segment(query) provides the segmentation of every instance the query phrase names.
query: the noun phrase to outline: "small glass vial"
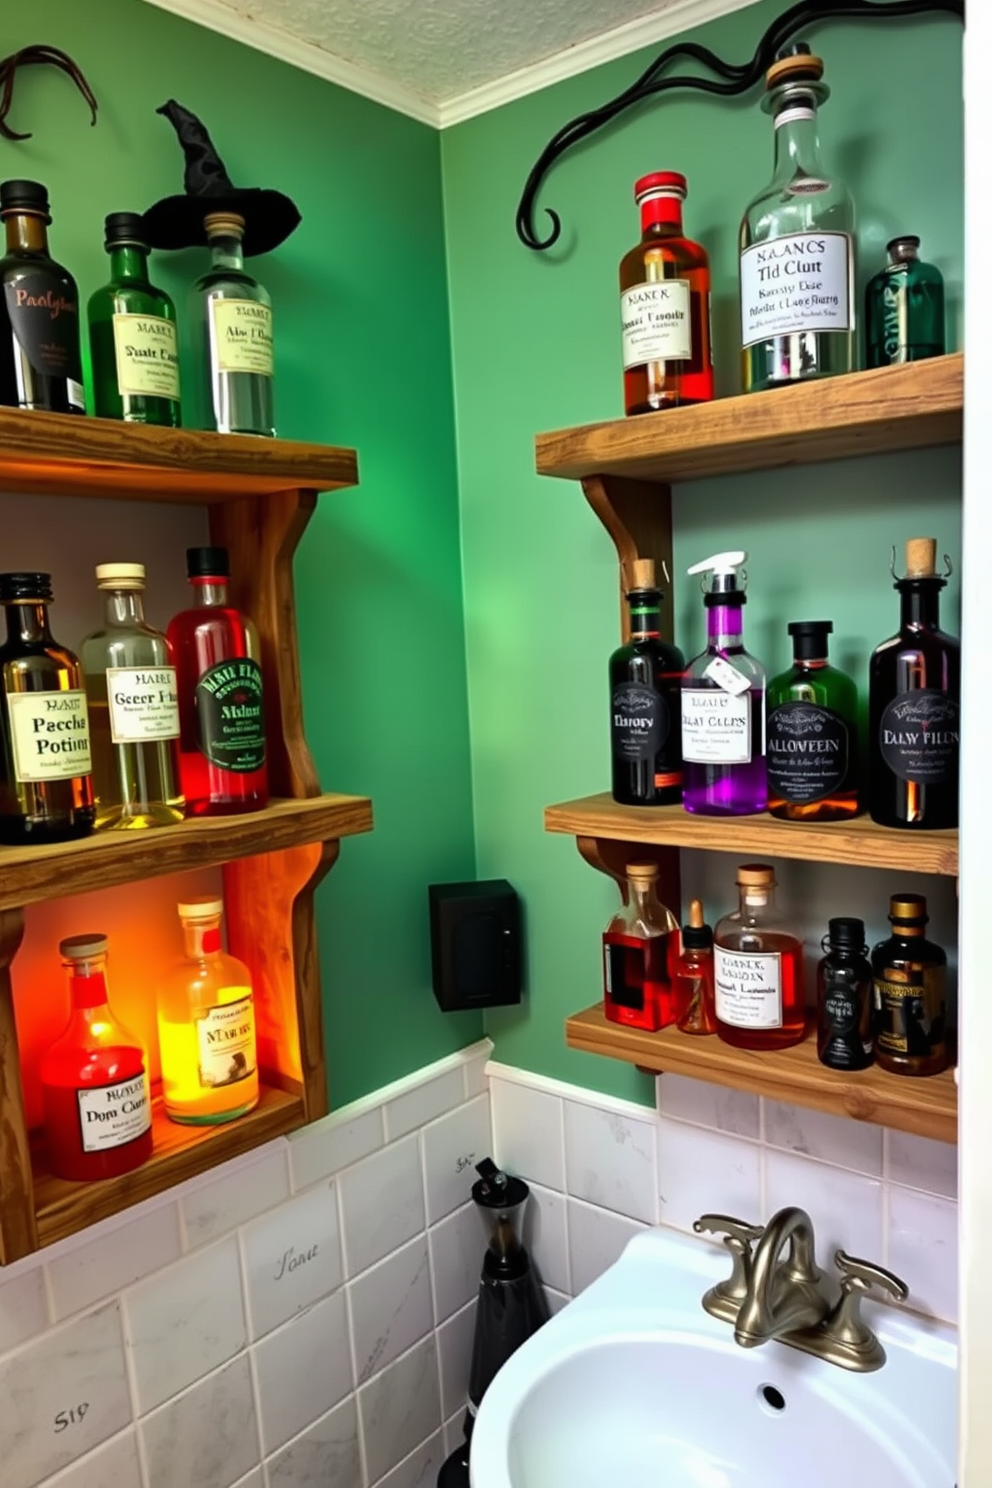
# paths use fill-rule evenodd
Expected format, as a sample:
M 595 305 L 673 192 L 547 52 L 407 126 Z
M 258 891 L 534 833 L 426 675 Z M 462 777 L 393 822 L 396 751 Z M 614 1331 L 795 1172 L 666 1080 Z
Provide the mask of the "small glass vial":
M 730 1045 L 751 1050 L 775 1050 L 800 1042 L 805 1033 L 805 1003 L 803 969 L 803 940 L 800 930 L 778 911 L 774 903 L 775 874 L 771 865 L 749 864 L 740 866 L 736 875 L 740 893 L 739 909 L 719 920 L 714 933 L 715 995 L 718 1036 Z
M 866 1069 L 874 1062 L 872 1031 L 872 969 L 867 957 L 864 921 L 851 917 L 839 917 L 828 920 L 828 934 L 822 941 L 823 957 L 817 966 L 817 1056 L 825 1066 L 842 1071 Z
M 711 927 L 704 923 L 702 902 L 695 898 L 690 905 L 689 922 L 683 927 L 681 937 L 681 952 L 676 963 L 674 980 L 676 1004 L 679 1009 L 678 1028 L 684 1033 L 694 1035 L 711 1035 L 717 1032 L 714 979 L 713 934 Z
M 184 936 L 184 956 L 163 979 L 158 996 L 158 1024 L 165 1110 L 170 1119 L 182 1124 L 203 1125 L 219 1124 L 242 1116 L 255 1107 L 259 1098 L 253 994 L 250 972 L 243 962 L 223 951 L 221 939 L 222 900 L 199 897 L 177 905 Z
M 109 1006 L 106 970 L 108 938 L 101 934 L 85 934 L 63 939 L 59 948 L 68 977 L 72 1013 L 65 1031 L 43 1056 L 39 1067 L 49 1164 L 54 1176 L 75 1181 L 96 1181 L 117 1177 L 142 1165 L 152 1154 L 151 1108 L 145 1051 L 139 1039 L 118 1021 Z
M 885 267 L 870 280 L 866 288 L 866 350 L 868 367 L 872 368 L 924 359 L 945 354 L 944 282 L 940 272 L 935 266 L 919 261 L 920 238 L 909 235 L 892 239 L 887 245 L 889 260 Z
M 196 304 L 194 331 L 200 342 L 200 375 L 204 382 L 200 411 L 202 427 L 223 432 L 273 436 L 273 346 L 271 301 L 265 288 L 245 270 L 242 243 L 245 219 L 230 213 L 212 213 L 205 217 L 204 224 L 212 255 L 212 266 L 194 285 L 193 293 Z
M 710 336 L 710 268 L 706 250 L 683 235 L 682 204 L 687 195 L 686 177 L 676 172 L 658 172 L 638 179 L 633 190 L 641 213 L 642 240 L 623 257 L 619 269 L 625 409 L 627 416 L 713 400 L 714 388 Z
M 674 936 L 678 934 L 678 922 L 668 908 L 657 899 L 658 865 L 652 862 L 627 864 L 628 901 L 611 919 L 603 936 L 605 1016 L 611 1021 L 647 1031 L 655 1031 L 676 1021 L 675 997 L 670 972 Z
M 879 1065 L 892 1073 L 911 1076 L 923 1076 L 941 1073 L 949 1064 L 946 1037 L 946 955 L 943 949 L 924 937 L 928 918 L 924 896 L 902 893 L 891 896 L 889 918 L 893 930 L 890 939 L 874 946 L 871 957 L 874 986 L 875 1055 Z

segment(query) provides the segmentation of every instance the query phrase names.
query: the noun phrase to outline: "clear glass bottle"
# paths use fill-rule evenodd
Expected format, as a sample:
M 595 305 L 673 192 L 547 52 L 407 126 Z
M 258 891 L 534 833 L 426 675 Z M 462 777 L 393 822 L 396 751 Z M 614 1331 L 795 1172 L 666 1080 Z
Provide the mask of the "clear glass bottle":
M 767 790 L 764 741 L 764 706 L 765 668 L 744 648 L 742 608 L 746 601 L 745 551 L 718 554 L 689 568 L 688 574 L 710 574 L 703 582 L 708 642 L 705 651 L 688 663 L 682 682 L 682 744 L 685 809 L 693 813 L 711 815 L 741 815 L 765 811 Z
M 227 589 L 230 567 L 227 550 L 218 546 L 187 549 L 187 568 L 196 603 L 178 614 L 168 624 L 167 639 L 176 663 L 180 724 L 180 778 L 188 815 L 224 815 L 263 809 L 268 804 L 264 703 L 259 638 L 253 620 L 228 603 Z
M 714 973 L 713 930 L 704 922 L 702 901 L 693 898 L 690 905 L 689 922 L 683 926 L 681 934 L 681 950 L 675 966 L 675 1001 L 679 1009 L 678 1028 L 684 1033 L 692 1035 L 711 1035 L 717 1032 Z
M 945 335 L 944 282 L 940 272 L 935 266 L 919 261 L 920 238 L 907 234 L 893 239 L 887 244 L 888 264 L 868 282 L 866 289 L 866 361 L 869 368 L 924 359 L 945 354 Z
M 179 1124 L 210 1125 L 234 1120 L 254 1108 L 259 1097 L 253 993 L 248 966 L 221 949 L 222 900 L 201 897 L 177 905 L 184 936 L 184 957 L 161 979 L 157 1004 L 164 1104 L 167 1115 Z
M 817 967 L 817 1051 L 820 1062 L 831 1068 L 844 1071 L 865 1069 L 874 1062 L 872 1027 L 872 969 L 867 957 L 864 922 L 860 918 L 839 917 L 828 920 L 828 934 L 821 943 L 824 954 Z
M 633 190 L 641 213 L 641 241 L 623 257 L 619 268 L 625 412 L 629 415 L 709 401 L 714 395 L 710 326 L 710 271 L 707 251 L 684 235 L 681 208 L 687 194 L 686 178 L 677 172 L 659 172 L 638 179 Z
M 717 1031 L 723 1041 L 738 1048 L 761 1051 L 780 1049 L 802 1041 L 805 1031 L 803 940 L 800 929 L 778 911 L 774 903 L 775 873 L 770 865 L 750 864 L 739 867 L 737 874 L 740 897 L 739 909 L 719 920 L 714 932 L 714 960 Z
M 924 896 L 900 892 L 891 897 L 889 919 L 893 931 L 890 939 L 874 946 L 871 958 L 874 986 L 875 1029 L 874 1046 L 878 1065 L 892 1073 L 910 1076 L 926 1076 L 942 1072 L 948 1065 L 946 1014 L 946 952 L 924 935 L 928 921 Z
M 167 639 L 144 621 L 142 596 L 145 585 L 145 568 L 139 564 L 98 564 L 95 577 L 105 600 L 105 623 L 82 642 L 81 653 L 90 718 L 97 828 L 138 829 L 175 824 L 183 818 L 183 798 L 179 786 L 179 721 L 176 673 Z
M 107 981 L 107 936 L 100 934 L 82 934 L 62 940 L 59 948 L 68 978 L 71 1013 L 67 1028 L 42 1056 L 39 1067 L 49 1165 L 54 1176 L 75 1181 L 96 1181 L 117 1177 L 142 1165 L 152 1153 L 152 1125 L 146 1054 L 140 1040 L 118 1021 L 110 1008 Z
M 14 844 L 57 843 L 85 836 L 92 831 L 95 818 L 88 711 L 82 669 L 76 656 L 52 637 L 47 610 L 52 598 L 51 575 L 31 572 L 0 574 L 0 605 L 4 610 L 7 637 L 0 647 L 0 842 Z
M 649 1031 L 657 1030 L 675 1021 L 677 1013 L 670 969 L 677 949 L 678 923 L 674 915 L 657 898 L 658 865 L 652 862 L 627 864 L 627 902 L 611 919 L 602 937 L 604 964 L 604 1012 L 610 1021 Z
M 244 269 L 242 242 L 245 221 L 233 213 L 212 213 L 204 219 L 213 265 L 194 285 L 193 329 L 199 344 L 198 371 L 202 380 L 199 415 L 202 427 L 223 432 L 274 436 L 272 312 L 270 298 L 265 288 Z
M 179 363 L 175 308 L 169 295 L 152 285 L 148 276 L 148 246 L 145 241 L 142 216 L 132 213 L 113 213 L 105 218 L 105 247 L 111 262 L 111 281 L 92 295 L 87 306 L 92 362 L 94 411 L 97 416 L 166 427 L 178 427 L 181 422 Z
M 816 107 L 829 96 L 821 59 L 810 54 L 807 44 L 798 43 L 772 65 L 766 77 L 767 92 L 762 107 L 774 117 L 775 161 L 772 181 L 748 205 L 740 228 L 740 278 L 744 390 L 748 392 L 854 371 L 856 355 L 855 264 L 855 218 L 853 201 L 845 185 L 826 170 L 820 156 Z
M 857 772 L 857 689 L 854 681 L 828 663 L 828 636 L 834 628 L 831 621 L 790 622 L 787 633 L 793 637 L 794 667 L 769 682 L 767 693 L 766 763 L 768 786 L 768 809 L 772 816 L 795 821 L 825 821 L 847 819 L 858 813 Z
M 624 804 L 655 805 L 678 803 L 682 800 L 681 719 L 680 692 L 685 661 L 680 649 L 660 639 L 661 593 L 656 585 L 654 561 L 637 558 L 632 564 L 631 587 L 628 593 L 630 640 L 611 655 L 609 666 L 611 725 L 612 792 L 614 800 Z
M 72 275 L 50 257 L 46 230 L 51 221 L 46 187 L 31 180 L 10 180 L 0 183 L 0 216 L 5 226 L 6 252 L 0 260 L 0 404 L 16 408 L 85 415 L 81 359 L 78 290 Z

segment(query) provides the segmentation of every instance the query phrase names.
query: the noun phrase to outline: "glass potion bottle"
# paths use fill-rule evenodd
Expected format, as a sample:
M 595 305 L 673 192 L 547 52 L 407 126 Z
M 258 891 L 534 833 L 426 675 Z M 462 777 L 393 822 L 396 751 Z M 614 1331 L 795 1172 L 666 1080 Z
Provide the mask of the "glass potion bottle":
M 788 632 L 793 639 L 794 667 L 769 682 L 767 694 L 767 756 L 768 808 L 772 816 L 794 821 L 831 821 L 857 815 L 857 687 L 851 679 L 828 663 L 828 637 L 834 628 L 830 621 L 790 622 Z
M 111 281 L 92 295 L 87 306 L 92 358 L 94 407 L 95 416 L 176 428 L 181 423 L 179 365 L 175 308 L 168 294 L 150 283 L 148 272 L 149 251 L 142 216 L 132 213 L 113 213 L 105 218 L 105 246 L 110 257 Z
M 6 251 L 0 259 L 0 405 L 67 414 L 85 415 L 80 349 L 78 290 L 72 275 L 49 256 L 47 228 L 51 221 L 46 187 L 31 180 L 8 180 L 0 183 L 0 218 L 4 226 Z
M 908 235 L 895 238 L 887 244 L 888 263 L 866 286 L 866 361 L 869 368 L 924 359 L 945 353 L 944 283 L 940 272 L 935 266 L 919 261 L 920 238 Z
M 611 655 L 609 666 L 611 721 L 612 795 L 616 802 L 635 805 L 656 805 L 680 803 L 682 795 L 680 688 L 685 661 L 680 649 L 661 640 L 661 592 L 656 586 L 654 561 L 639 558 L 632 563 L 631 587 L 626 596 L 629 609 L 630 640 Z
M 853 201 L 844 184 L 826 170 L 820 157 L 816 107 L 829 96 L 821 59 L 811 55 L 807 44 L 799 42 L 773 64 L 766 77 L 767 92 L 762 107 L 774 117 L 775 161 L 772 181 L 749 203 L 740 228 L 740 284 L 744 390 L 748 392 L 852 371 L 855 365 L 854 238 L 855 222 Z
M 946 954 L 941 946 L 925 938 L 928 918 L 925 897 L 910 892 L 891 895 L 889 917 L 892 928 L 891 938 L 874 946 L 871 956 L 874 987 L 874 1045 L 877 1064 L 891 1073 L 909 1076 L 926 1076 L 942 1072 L 948 1065 L 946 1002 Z
M 244 220 L 233 213 L 211 213 L 204 220 L 212 257 L 212 267 L 196 281 L 192 291 L 195 300 L 194 331 L 200 347 L 198 372 L 202 380 L 199 415 L 203 427 L 223 432 L 273 436 L 273 353 L 271 301 L 266 289 L 245 270 L 242 243 Z
M 742 865 L 736 874 L 741 899 L 738 910 L 720 920 L 714 930 L 714 960 L 717 1033 L 725 1042 L 741 1049 L 760 1050 L 780 1049 L 799 1042 L 805 1033 L 805 1002 L 803 968 L 803 941 L 800 929 L 778 911 L 774 903 L 775 876 L 773 867 L 761 864 Z
M 724 552 L 689 568 L 688 574 L 710 574 L 704 586 L 708 641 L 706 649 L 687 666 L 682 683 L 682 742 L 685 810 L 710 815 L 744 815 L 766 810 L 766 775 L 764 741 L 764 691 L 766 675 L 763 665 L 744 649 L 742 607 L 746 603 L 744 563 L 748 555 L 742 551 Z
M 853 917 L 838 917 L 829 919 L 828 934 L 821 943 L 824 954 L 817 967 L 817 1050 L 819 1061 L 828 1067 L 839 1070 L 862 1070 L 874 1062 L 872 1031 L 872 969 L 867 957 L 864 921 Z
M 627 902 L 611 919 L 603 936 L 604 978 L 604 1009 L 607 1020 L 653 1032 L 677 1020 L 677 1012 L 670 968 L 677 947 L 678 923 L 674 915 L 657 898 L 658 865 L 652 862 L 635 862 L 626 866 Z

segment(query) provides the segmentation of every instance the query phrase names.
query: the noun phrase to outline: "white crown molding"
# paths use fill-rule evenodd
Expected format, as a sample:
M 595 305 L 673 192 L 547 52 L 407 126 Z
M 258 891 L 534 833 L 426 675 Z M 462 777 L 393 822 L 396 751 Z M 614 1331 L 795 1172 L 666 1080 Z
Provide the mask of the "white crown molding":
M 673 0 L 664 10 L 623 25 L 486 84 L 439 102 L 426 99 L 396 81 L 292 35 L 284 30 L 236 11 L 220 0 L 144 0 L 150 4 L 198 24 L 429 125 L 442 130 L 598 66 L 752 4 L 758 0 Z

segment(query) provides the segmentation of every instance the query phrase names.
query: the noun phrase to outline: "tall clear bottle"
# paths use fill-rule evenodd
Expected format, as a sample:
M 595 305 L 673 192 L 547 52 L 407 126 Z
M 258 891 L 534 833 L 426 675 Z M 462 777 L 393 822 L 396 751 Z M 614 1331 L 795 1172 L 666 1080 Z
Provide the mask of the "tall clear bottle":
M 175 308 L 168 294 L 151 284 L 148 274 L 148 249 L 141 215 L 131 213 L 113 213 L 105 218 L 105 247 L 110 257 L 111 281 L 89 297 L 88 318 L 92 359 L 94 411 L 97 416 L 166 427 L 178 427 L 181 423 L 179 364 Z
M 821 160 L 816 107 L 830 95 L 823 81 L 823 62 L 799 42 L 769 68 L 762 107 L 774 117 L 775 161 L 772 181 L 748 205 L 740 227 L 740 282 L 744 391 L 756 391 L 854 370 L 856 360 L 855 265 L 855 218 L 853 200 L 844 184 L 828 172 Z
M 741 550 L 719 554 L 688 569 L 689 575 L 710 574 L 704 586 L 708 641 L 706 649 L 688 664 L 682 682 L 682 743 L 685 809 L 693 813 L 726 816 L 763 812 L 766 805 L 766 775 L 764 725 L 765 667 L 744 648 L 742 607 L 746 603 L 744 563 L 748 555 Z
M 105 600 L 105 623 L 82 642 L 81 653 L 90 716 L 97 828 L 139 829 L 173 824 L 183 819 L 183 798 L 178 781 L 179 716 L 176 671 L 166 637 L 145 622 L 142 596 L 146 582 L 143 564 L 113 563 L 96 566 L 96 580 Z
M 202 427 L 224 432 L 274 436 L 273 395 L 273 345 L 271 300 L 265 288 L 245 270 L 242 243 L 244 220 L 233 213 L 213 213 L 204 218 L 212 259 L 211 268 L 194 283 L 193 295 L 195 301 L 193 330 L 198 343 L 198 371 L 200 382 L 199 416 Z
M 803 941 L 801 930 L 775 908 L 774 897 L 776 879 L 772 866 L 749 863 L 738 868 L 739 908 L 719 921 L 714 932 L 715 988 L 717 1031 L 722 1041 L 744 1050 L 778 1050 L 800 1041 L 805 1033 L 805 1007 Z

